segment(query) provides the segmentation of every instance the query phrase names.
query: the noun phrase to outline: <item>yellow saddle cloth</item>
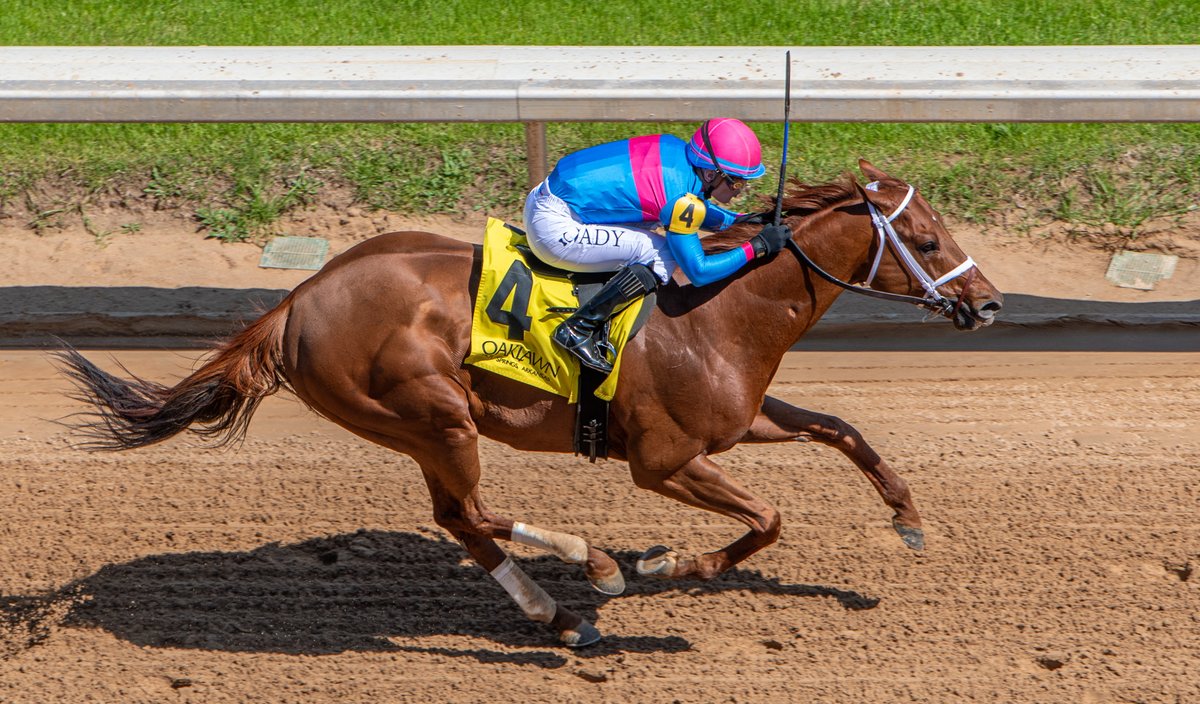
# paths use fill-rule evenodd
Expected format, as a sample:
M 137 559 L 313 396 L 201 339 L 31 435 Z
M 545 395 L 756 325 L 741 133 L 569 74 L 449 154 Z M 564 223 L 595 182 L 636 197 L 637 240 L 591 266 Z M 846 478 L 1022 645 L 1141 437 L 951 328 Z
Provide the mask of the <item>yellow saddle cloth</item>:
M 571 279 L 532 271 L 518 246 L 526 246 L 526 235 L 497 219 L 489 218 L 485 232 L 482 273 L 472 321 L 471 348 L 467 363 L 567 398 L 572 404 L 578 400 L 579 362 L 575 357 L 552 342 L 551 333 L 570 313 L 549 310 L 553 308 L 575 309 L 578 305 Z M 629 336 L 644 300 L 639 299 L 617 314 L 610 323 L 609 340 L 618 353 L 613 370 L 594 394 L 599 398 L 610 402 L 615 392 L 621 361 L 620 352 Z

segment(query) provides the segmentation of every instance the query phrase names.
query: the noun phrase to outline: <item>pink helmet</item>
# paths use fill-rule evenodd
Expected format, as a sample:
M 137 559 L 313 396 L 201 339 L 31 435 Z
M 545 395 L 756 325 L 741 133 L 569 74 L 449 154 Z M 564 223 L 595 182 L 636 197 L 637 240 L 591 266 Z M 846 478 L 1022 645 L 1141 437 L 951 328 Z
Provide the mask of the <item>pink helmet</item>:
M 702 123 L 686 146 L 687 159 L 694 166 L 706 169 L 715 169 L 740 179 L 753 179 L 762 176 L 766 172 L 761 160 L 761 146 L 755 134 L 745 123 L 733 118 L 714 118 Z M 716 155 L 717 161 L 715 165 L 709 147 Z

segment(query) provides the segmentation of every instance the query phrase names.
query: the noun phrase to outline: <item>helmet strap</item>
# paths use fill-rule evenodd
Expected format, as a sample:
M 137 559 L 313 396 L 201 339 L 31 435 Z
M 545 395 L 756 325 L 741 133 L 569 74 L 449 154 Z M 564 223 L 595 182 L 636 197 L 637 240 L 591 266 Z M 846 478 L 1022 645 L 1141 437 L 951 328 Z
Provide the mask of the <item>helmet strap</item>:
M 719 164 L 718 158 L 712 145 L 709 134 L 709 127 L 711 118 L 703 123 L 700 130 L 704 145 L 713 164 L 713 169 L 717 175 L 705 187 L 704 197 L 706 200 L 711 197 L 712 192 L 716 187 L 721 179 L 728 177 Z

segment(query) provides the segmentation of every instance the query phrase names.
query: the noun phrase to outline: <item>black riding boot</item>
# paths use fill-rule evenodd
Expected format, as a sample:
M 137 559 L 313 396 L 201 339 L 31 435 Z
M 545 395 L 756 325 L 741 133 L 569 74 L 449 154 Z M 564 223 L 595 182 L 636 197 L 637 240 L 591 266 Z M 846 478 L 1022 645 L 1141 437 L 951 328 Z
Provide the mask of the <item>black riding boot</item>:
M 566 320 L 557 327 L 553 334 L 553 341 L 571 352 L 587 367 L 606 374 L 612 371 L 612 365 L 597 344 L 596 334 L 621 305 L 635 300 L 655 290 L 659 282 L 656 275 L 646 265 L 634 264 L 622 268 L 588 301 L 582 305 Z

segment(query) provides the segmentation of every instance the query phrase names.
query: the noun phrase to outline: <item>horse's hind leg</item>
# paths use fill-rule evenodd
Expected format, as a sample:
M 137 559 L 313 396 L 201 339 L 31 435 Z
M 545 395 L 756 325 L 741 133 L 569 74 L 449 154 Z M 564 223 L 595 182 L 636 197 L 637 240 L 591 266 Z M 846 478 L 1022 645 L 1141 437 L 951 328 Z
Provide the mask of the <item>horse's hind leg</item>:
M 434 477 L 450 498 L 439 501 L 434 485 L 430 482 L 430 492 L 434 497 L 435 515 L 440 525 L 450 530 L 462 530 L 487 537 L 508 540 L 536 548 L 554 555 L 565 562 L 584 565 L 586 578 L 600 593 L 616 596 L 625 590 L 625 582 L 617 563 L 606 553 L 589 545 L 580 537 L 513 521 L 488 511 L 483 505 L 477 489 L 480 473 L 477 450 L 477 434 L 470 418 L 463 418 L 459 429 L 445 437 L 449 442 L 419 451 L 409 448 L 400 450 L 414 457 L 422 467 L 428 483 Z M 470 429 L 469 435 L 459 438 L 468 425 Z
M 625 588 L 624 578 L 616 562 L 604 552 L 588 545 L 581 537 L 565 533 L 545 529 L 519 522 L 510 522 L 508 539 L 553 554 L 563 561 L 572 564 L 584 564 L 587 578 L 594 588 L 607 595 L 614 596 L 622 593 Z
M 582 617 L 559 605 L 518 566 L 494 541 L 495 537 L 509 538 L 513 522 L 491 512 L 483 503 L 478 490 L 480 472 L 475 429 L 467 418 L 457 429 L 442 436 L 447 442 L 438 447 L 406 450 L 420 465 L 432 499 L 435 522 L 450 532 L 482 567 L 498 582 L 531 620 L 549 624 L 557 631 L 562 642 L 572 648 L 588 645 L 600 640 L 600 632 Z
M 426 475 L 434 505 L 435 520 L 452 534 L 476 561 L 504 588 L 526 616 L 532 620 L 549 624 L 557 631 L 562 642 L 571 647 L 581 647 L 597 642 L 601 636 L 599 631 L 586 620 L 557 603 L 535 582 L 489 537 L 478 527 L 483 523 L 489 523 L 493 517 L 481 503 L 477 491 L 472 491 L 468 501 L 460 501 L 440 487 L 437 481 Z
M 478 435 L 460 388 L 430 376 L 404 384 L 390 399 L 420 399 L 420 407 L 412 408 L 409 403 L 399 402 L 392 404 L 356 399 L 353 409 L 344 408 L 339 420 L 347 429 L 365 438 L 412 457 L 420 467 L 431 496 L 435 521 L 453 535 L 479 564 L 500 583 L 530 619 L 549 624 L 556 629 L 562 642 L 573 647 L 587 645 L 599 639 L 600 633 L 583 618 L 558 604 L 517 566 L 495 542 L 494 538 L 510 539 L 513 523 L 485 508 L 479 493 L 480 466 L 478 456 Z M 599 551 L 588 547 L 588 565 L 604 566 L 602 560 L 591 558 L 594 551 L 616 569 L 616 563 Z M 328 416 L 334 415 L 310 402 Z
M 748 433 L 740 442 L 780 442 L 792 440 L 813 440 L 837 449 L 847 456 L 865 475 L 888 506 L 894 509 L 893 526 L 906 545 L 915 550 L 924 549 L 924 538 L 921 520 L 907 484 L 869 445 L 858 430 L 839 418 L 802 409 L 768 396 Z

